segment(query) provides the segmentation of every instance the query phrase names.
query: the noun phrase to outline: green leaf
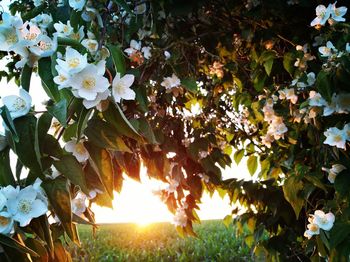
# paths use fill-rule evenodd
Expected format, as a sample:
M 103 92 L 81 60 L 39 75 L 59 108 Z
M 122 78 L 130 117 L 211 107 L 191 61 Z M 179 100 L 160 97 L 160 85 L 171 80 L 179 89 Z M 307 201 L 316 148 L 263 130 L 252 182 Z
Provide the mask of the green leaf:
M 41 58 L 38 62 L 38 72 L 40 77 L 42 81 L 42 85 L 45 91 L 50 98 L 56 102 L 60 101 L 60 94 L 57 85 L 54 83 L 53 78 L 54 78 L 50 69 L 51 69 L 51 60 L 48 56 L 47 58 Z
M 87 123 L 89 119 L 93 112 L 93 109 L 87 109 L 84 107 L 82 107 L 79 117 L 77 126 L 77 130 L 76 137 L 78 141 L 79 141 L 82 136 L 84 131 L 87 126 Z
M 267 75 L 270 76 L 274 62 L 274 58 L 272 58 L 268 60 L 263 64 Z
M 256 91 L 261 92 L 263 90 L 267 76 L 264 71 L 260 70 L 257 74 L 255 78 L 253 80 L 253 84 Z
M 182 79 L 181 81 L 181 85 L 183 86 L 189 91 L 195 94 L 198 92 L 198 87 L 195 79 L 191 78 L 185 78 L 187 79 Z
M 130 148 L 127 146 L 122 138 L 115 129 L 115 128 L 108 123 L 99 119 L 91 119 L 88 123 L 88 125 L 84 132 L 88 138 L 91 143 L 98 147 L 118 151 L 127 152 L 131 152 Z
M 283 66 L 286 71 L 291 75 L 293 75 L 295 69 L 294 65 L 295 59 L 295 57 L 294 53 L 292 53 L 288 52 L 290 53 L 285 53 L 283 59 Z
M 117 4 L 117 5 L 121 7 L 127 12 L 130 14 L 134 14 L 133 13 L 127 3 L 123 0 L 112 0 L 113 2 Z
M 92 145 L 88 143 L 85 143 L 85 146 L 89 152 L 90 156 L 91 159 L 93 163 L 92 166 L 94 168 L 100 179 L 111 199 L 113 199 L 113 186 L 114 184 L 113 179 L 114 177 L 112 161 L 110 154 L 107 150 Z
M 82 17 L 82 12 L 73 10 L 71 10 L 70 21 L 72 27 L 77 31 L 78 31 L 80 23 L 82 22 L 81 15 Z
M 334 226 L 333 227 L 330 232 L 330 248 L 332 248 L 332 249 L 336 247 L 344 241 L 350 234 L 350 223 L 342 222 L 335 222 Z
M 319 92 L 323 98 L 330 102 L 332 97 L 332 85 L 329 73 L 322 71 L 320 71 L 317 76 L 316 81 L 316 86 Z
M 3 120 L 10 132 L 14 141 L 17 142 L 19 141 L 19 138 L 16 129 L 9 111 L 6 106 L 4 106 L 0 108 L 1 116 Z
M 13 174 L 11 169 L 9 153 L 10 152 L 10 148 L 8 147 L 0 151 L 0 186 L 15 185 L 15 182 Z
M 243 157 L 245 152 L 244 149 L 239 149 L 241 150 L 237 150 L 234 154 L 234 161 L 235 161 L 238 166 L 241 161 Z
M 54 165 L 59 172 L 64 176 L 69 179 L 72 183 L 80 187 L 80 188 L 85 194 L 89 195 L 89 191 L 86 183 L 84 174 L 81 166 L 74 156 L 70 155 L 64 155 L 58 161 L 54 161 Z
M 61 222 L 65 222 L 69 223 L 72 221 L 71 202 L 71 197 L 69 189 L 68 180 L 62 177 L 59 177 L 53 180 L 47 180 L 42 183 L 42 185 L 55 212 L 59 218 Z
M 0 242 L 1 244 L 12 248 L 20 252 L 25 254 L 29 254 L 34 257 L 39 257 L 39 256 L 36 252 L 29 248 L 23 245 L 19 242 L 14 239 L 2 234 L 0 234 Z
M 41 159 L 42 151 L 44 140 L 45 142 L 45 137 L 51 125 L 52 117 L 47 113 L 43 113 L 45 114 L 41 115 L 36 124 L 35 135 L 35 143 L 34 147 L 36 155 L 37 160 L 42 170 Z
M 126 70 L 126 67 L 124 55 L 120 47 L 118 46 L 116 46 L 108 45 L 113 61 L 115 66 L 116 72 L 120 73 L 121 77 L 125 74 Z
M 48 113 L 50 114 L 58 120 L 63 127 L 66 127 L 67 125 L 67 101 L 64 99 L 62 99 L 62 100 L 52 106 L 48 106 L 47 109 Z
M 71 38 L 67 38 L 57 37 L 58 45 L 67 46 L 69 46 L 75 49 L 81 53 L 83 53 L 83 54 L 87 52 L 86 48 L 78 41 Z
M 21 84 L 22 88 L 29 92 L 30 84 L 31 77 L 33 68 L 28 66 L 29 65 L 25 64 L 22 70 L 21 75 Z
M 342 172 L 336 176 L 334 183 L 335 190 L 342 196 L 349 195 L 350 181 L 350 176 L 349 172 L 344 171 Z
M 14 151 L 17 155 L 23 165 L 29 168 L 33 173 L 38 175 L 41 174 L 41 167 L 39 161 L 38 163 L 37 154 L 35 148 L 35 137 L 37 121 L 35 117 L 31 115 L 26 115 L 28 116 L 21 117 L 14 120 L 14 124 L 16 128 L 18 135 L 19 139 L 18 143 L 14 143 L 13 148 Z
M 148 119 L 143 118 L 139 118 L 141 119 L 138 119 L 139 127 L 138 129 L 140 134 L 144 136 L 150 144 L 158 144 L 157 140 L 156 139 L 152 128 L 147 120 Z
M 289 176 L 285 181 L 283 187 L 283 192 L 286 200 L 290 203 L 294 210 L 297 220 L 300 212 L 304 204 L 305 200 L 299 196 L 300 192 L 301 191 L 302 191 L 304 187 L 304 183 L 298 178 L 294 176 Z
M 141 110 L 146 113 L 148 110 L 149 100 L 148 102 L 147 92 L 146 88 L 142 86 L 142 87 L 135 88 L 134 90 L 136 94 L 136 101 L 138 102 L 140 110 Z
M 317 250 L 320 257 L 326 257 L 327 255 L 327 253 L 324 245 L 319 235 L 317 237 L 316 235 Z
M 249 157 L 247 161 L 247 164 L 248 170 L 251 176 L 253 176 L 257 169 L 258 165 L 258 160 L 257 156 L 253 155 L 249 156 Z
M 142 138 L 131 124 L 128 119 L 127 119 L 118 104 L 110 104 L 107 110 L 103 112 L 103 115 L 106 120 L 111 124 L 112 124 L 115 129 L 121 134 L 134 139 L 138 141 L 142 141 Z

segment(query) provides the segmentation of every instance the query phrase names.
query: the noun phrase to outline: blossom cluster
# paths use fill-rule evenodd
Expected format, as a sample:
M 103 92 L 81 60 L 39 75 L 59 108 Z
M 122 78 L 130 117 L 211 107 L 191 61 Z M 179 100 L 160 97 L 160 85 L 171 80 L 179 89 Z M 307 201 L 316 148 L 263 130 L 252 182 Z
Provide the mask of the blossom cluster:
M 348 8 L 344 7 L 336 7 L 336 2 L 332 4 L 329 4 L 327 7 L 323 5 L 318 5 L 316 8 L 316 18 L 309 24 L 312 26 L 323 26 L 328 21 L 329 25 L 334 23 L 334 21 L 339 22 L 344 22 L 346 18 L 342 17 L 346 14 Z
M 46 30 L 48 26 L 52 21 L 52 16 L 45 14 L 41 14 L 32 19 L 31 21 L 23 23 L 22 19 L 17 16 L 13 16 L 5 12 L 2 15 L 2 20 L 0 24 L 0 38 L 1 42 L 0 51 L 13 52 L 20 56 L 22 58 L 14 65 L 18 68 L 20 68 L 27 64 L 30 66 L 34 65 L 36 61 L 42 57 L 49 57 L 57 50 L 57 36 L 49 37 Z
M 21 189 L 17 186 L 16 188 L 10 185 L 7 186 L 0 189 L 0 234 L 8 234 L 14 231 L 14 223 L 18 222 L 21 227 L 25 227 L 30 223 L 32 219 L 44 215 L 48 210 L 48 201 L 45 193 L 41 187 L 41 180 L 37 179 L 33 184 Z
M 333 213 L 329 212 L 330 213 L 325 213 L 321 210 L 316 210 L 314 214 L 312 216 L 312 213 L 308 219 L 309 224 L 307 225 L 307 229 L 304 233 L 304 236 L 310 239 L 315 235 L 319 235 L 320 233 L 320 229 L 327 231 L 329 231 L 333 226 L 335 219 L 335 217 Z
M 265 105 L 262 110 L 263 110 L 264 114 L 264 121 L 268 122 L 269 126 L 268 127 L 267 133 L 263 136 L 261 137 L 262 141 L 263 144 L 269 148 L 271 147 L 271 143 L 274 141 L 284 137 L 284 135 L 288 130 L 287 126 L 285 125 L 283 121 L 283 117 L 279 116 L 276 115 L 274 111 L 273 106 L 274 103 L 272 98 L 268 98 L 265 104 Z M 288 94 L 288 99 L 295 100 L 294 96 L 289 94 L 289 91 L 284 90 L 286 91 L 283 91 L 283 95 L 286 99 Z M 282 94 L 281 92 L 280 95 Z

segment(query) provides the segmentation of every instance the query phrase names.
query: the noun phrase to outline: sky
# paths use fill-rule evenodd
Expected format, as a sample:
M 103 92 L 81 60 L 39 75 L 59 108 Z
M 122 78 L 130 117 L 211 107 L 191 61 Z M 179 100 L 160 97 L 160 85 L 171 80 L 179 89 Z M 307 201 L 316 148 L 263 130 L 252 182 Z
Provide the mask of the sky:
M 122 193 L 118 194 L 115 191 L 113 203 L 113 209 L 106 208 L 93 205 L 93 210 L 95 213 L 97 223 L 112 223 L 131 222 L 141 224 L 147 224 L 153 222 L 171 222 L 173 216 L 168 210 L 165 204 L 161 202 L 159 198 L 153 194 L 152 190 L 156 190 L 160 187 L 161 183 L 153 179 L 149 179 L 147 175 L 147 170 L 143 168 L 141 171 L 141 184 L 125 176 Z M 222 219 L 232 211 L 233 207 L 229 205 L 229 200 L 227 196 L 222 199 L 216 192 L 211 198 L 208 193 L 204 193 L 198 214 L 202 220 L 211 219 Z M 32 101 L 36 111 L 41 111 L 46 109 L 42 102 L 48 99 L 41 85 L 39 77 L 35 74 L 32 75 L 30 93 L 32 97 Z M 246 167 L 246 159 L 244 158 L 238 167 L 234 162 L 231 168 L 222 171 L 224 179 L 235 177 L 242 178 L 249 178 L 250 176 Z M 0 96 L 8 95 L 12 93 L 18 88 L 14 82 L 7 83 L 6 79 L 0 80 Z M 1 4 L 6 11 L 9 0 L 0 1 L 0 6 Z M 6 70 L 6 61 L 0 61 L 0 70 Z M 15 166 L 14 161 L 11 165 Z

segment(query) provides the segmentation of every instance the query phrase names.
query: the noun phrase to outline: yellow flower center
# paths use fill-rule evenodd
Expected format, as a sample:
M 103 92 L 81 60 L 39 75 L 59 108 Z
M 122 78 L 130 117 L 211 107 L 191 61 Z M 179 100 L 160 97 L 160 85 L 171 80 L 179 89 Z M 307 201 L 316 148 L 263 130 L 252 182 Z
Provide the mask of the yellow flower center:
M 18 210 L 22 213 L 26 214 L 31 213 L 29 212 L 33 209 L 32 208 L 31 202 L 25 199 L 21 199 L 18 204 Z
M 89 49 L 94 50 L 96 47 L 96 43 L 92 42 L 91 41 L 88 45 Z
M 12 32 L 6 35 L 6 42 L 10 44 L 13 44 L 17 42 L 18 38 L 17 39 L 17 34 L 13 32 Z
M 43 41 L 40 41 L 39 46 L 40 49 L 43 50 L 48 50 L 53 46 L 51 44 Z
M 69 60 L 68 61 L 68 66 L 71 68 L 75 68 L 79 66 L 80 62 L 81 61 L 77 58 L 73 58 Z
M 118 84 L 116 87 L 116 90 L 119 95 L 124 95 L 126 93 L 125 90 L 124 86 L 122 84 Z
M 341 135 L 336 135 L 334 138 L 335 143 L 336 142 L 338 142 L 342 141 L 342 139 Z
M 66 24 L 63 28 L 63 32 L 65 33 L 69 32 L 69 28 Z
M 80 155 L 85 153 L 86 151 L 86 150 L 83 144 L 82 143 L 78 143 L 77 145 L 76 143 L 75 149 L 78 154 L 80 154 Z
M 309 230 L 314 232 L 318 230 L 318 226 L 315 224 L 311 224 L 309 228 Z
M 2 216 L 0 216 L 0 226 L 3 227 L 7 226 L 9 224 L 10 220 L 9 218 Z
M 96 84 L 96 81 L 94 77 L 88 77 L 84 79 L 82 84 L 84 88 L 90 90 L 94 88 Z
M 66 81 L 68 79 L 63 75 L 59 75 L 59 81 L 62 82 Z
M 25 100 L 19 97 L 17 98 L 16 99 L 13 104 L 13 107 L 16 111 L 24 109 L 26 107 L 26 103 Z

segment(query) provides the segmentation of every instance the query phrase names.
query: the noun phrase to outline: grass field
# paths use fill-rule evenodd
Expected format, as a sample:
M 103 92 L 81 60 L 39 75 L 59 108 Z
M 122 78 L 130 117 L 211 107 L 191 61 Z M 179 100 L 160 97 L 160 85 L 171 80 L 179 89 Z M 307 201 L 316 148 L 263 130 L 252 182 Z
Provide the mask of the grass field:
M 251 261 L 248 248 L 244 245 L 242 239 L 237 239 L 232 228 L 227 229 L 221 221 L 214 220 L 212 221 L 203 221 L 201 225 L 195 226 L 195 230 L 200 239 L 190 238 L 181 238 L 177 233 L 173 225 L 166 223 L 157 223 L 145 226 L 140 226 L 133 224 L 119 224 L 101 225 L 98 230 L 95 238 L 93 238 L 91 228 L 86 226 L 79 227 L 82 245 L 80 249 L 72 247 L 70 251 L 74 257 L 74 261 L 162 261 Z

